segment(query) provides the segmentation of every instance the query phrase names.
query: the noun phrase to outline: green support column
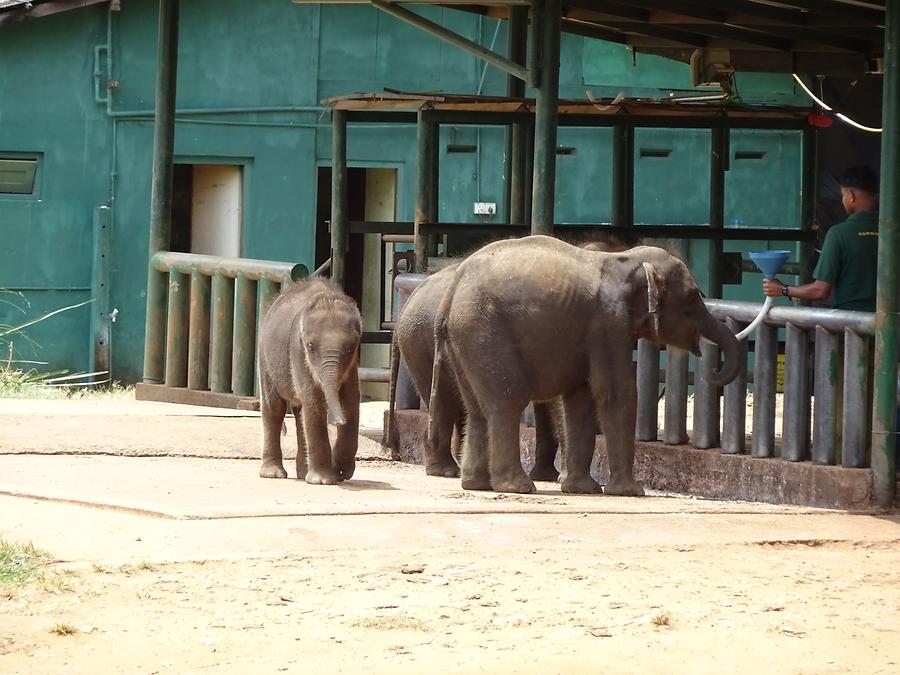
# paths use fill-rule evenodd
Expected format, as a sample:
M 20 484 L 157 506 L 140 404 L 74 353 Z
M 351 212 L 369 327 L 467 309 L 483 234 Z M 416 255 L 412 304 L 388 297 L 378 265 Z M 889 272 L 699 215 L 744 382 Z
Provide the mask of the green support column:
M 436 209 L 434 207 L 435 175 L 434 166 L 436 158 L 436 125 L 427 111 L 419 109 L 417 125 L 417 191 L 414 227 L 415 272 L 424 273 L 427 267 L 427 259 L 429 254 L 433 255 L 432 246 L 427 235 L 421 231 L 421 223 L 433 221 Z
M 612 188 L 612 226 L 633 226 L 634 180 L 634 128 L 627 125 L 616 125 L 613 129 L 613 165 Z
M 167 323 L 166 336 L 165 385 L 169 387 L 185 387 L 187 383 L 188 348 L 190 284 L 189 277 L 173 269 L 169 271 Z
M 540 53 L 540 80 L 537 87 L 536 96 L 534 159 L 531 234 L 553 235 L 555 191 L 558 100 L 560 38 L 561 26 L 561 0 L 543 0 L 535 5 L 540 17 L 541 30 Z
M 159 0 L 159 14 L 155 114 L 148 258 L 152 258 L 155 253 L 170 247 L 171 234 L 172 187 L 178 44 L 179 0 Z M 148 259 L 148 272 L 143 381 L 147 383 L 162 383 L 165 376 L 166 291 L 168 276 L 154 269 Z
M 725 190 L 725 174 L 729 166 L 729 130 L 724 127 L 714 127 L 711 131 L 711 149 L 709 223 L 711 228 L 720 230 L 724 228 Z M 723 239 L 712 239 L 709 244 L 709 266 L 708 298 L 722 298 L 722 273 Z
M 254 370 L 257 294 L 257 282 L 241 274 L 236 280 L 235 287 L 234 332 L 233 346 L 232 383 L 233 393 L 240 396 L 251 396 L 254 390 Z
M 210 331 L 211 278 L 194 269 L 191 276 L 190 301 L 188 368 L 187 383 L 188 388 L 192 390 L 207 390 L 209 383 Z
M 508 201 L 509 208 L 508 223 L 525 224 L 526 186 L 526 163 L 525 159 L 527 122 L 515 122 L 507 130 L 507 155 Z M 513 6 L 508 8 L 508 38 L 507 55 L 510 60 L 525 66 L 527 48 L 528 6 Z M 507 96 L 513 98 L 525 98 L 525 82 L 512 75 L 507 75 Z
M 887 0 L 886 9 L 885 48 L 883 91 L 881 177 L 879 227 L 873 420 L 871 461 L 876 502 L 883 508 L 892 508 L 896 495 L 896 427 L 898 295 L 898 254 L 900 222 L 900 156 L 897 146 L 900 141 L 900 32 L 900 0 Z
M 347 155 L 346 150 L 347 114 L 344 110 L 333 110 L 332 115 L 333 134 L 332 139 L 332 192 L 331 215 L 331 279 L 340 286 L 344 287 L 346 260 L 348 241 Z
M 233 345 L 234 305 L 234 280 L 221 274 L 216 274 L 212 282 L 211 319 L 211 346 L 209 387 L 211 391 L 219 393 L 231 392 L 232 351 Z

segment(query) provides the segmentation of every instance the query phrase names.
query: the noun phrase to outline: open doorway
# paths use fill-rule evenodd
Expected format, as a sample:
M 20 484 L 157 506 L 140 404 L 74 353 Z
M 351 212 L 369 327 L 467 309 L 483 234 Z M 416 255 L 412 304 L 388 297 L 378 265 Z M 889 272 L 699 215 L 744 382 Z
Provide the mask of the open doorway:
M 219 164 L 188 164 L 180 163 L 173 166 L 173 194 L 171 244 L 172 251 L 230 257 L 241 257 L 243 175 L 242 166 Z
M 345 273 L 345 291 L 357 301 L 361 311 L 364 331 L 380 331 L 384 321 L 389 320 L 391 308 L 391 276 L 392 244 L 384 244 L 380 234 L 350 234 Z M 397 170 L 392 168 L 354 168 L 348 168 L 348 221 L 392 222 L 396 218 Z M 316 268 L 330 257 L 330 234 L 328 225 L 331 215 L 331 167 L 321 167 L 318 172 L 316 244 Z M 372 368 L 385 368 L 389 366 L 390 346 L 382 344 L 363 344 L 361 351 L 361 366 Z M 362 394 L 370 398 L 387 399 L 388 385 L 381 383 L 363 383 Z

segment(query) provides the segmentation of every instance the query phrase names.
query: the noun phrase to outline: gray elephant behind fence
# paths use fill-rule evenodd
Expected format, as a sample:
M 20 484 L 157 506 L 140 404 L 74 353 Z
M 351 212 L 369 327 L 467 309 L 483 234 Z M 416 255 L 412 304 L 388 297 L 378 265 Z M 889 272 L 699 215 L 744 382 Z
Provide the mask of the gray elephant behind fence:
M 701 336 L 718 344 L 726 357 L 723 366 L 709 377 L 717 386 L 732 380 L 740 368 L 738 344 L 731 332 L 708 312 L 690 272 L 682 262 L 662 249 L 643 246 L 616 253 L 587 251 L 549 237 L 533 236 L 490 244 L 463 261 L 443 297 L 436 318 L 434 367 L 431 408 L 433 419 L 440 414 L 441 374 L 453 372 L 469 417 L 461 473 L 463 488 L 516 492 L 533 492 L 535 483 L 523 472 L 519 458 L 519 416 L 529 401 L 547 401 L 564 397 L 567 471 L 561 486 L 564 492 L 599 492 L 601 488 L 589 475 L 594 446 L 595 421 L 599 418 L 606 440 L 611 475 L 604 491 L 619 495 L 642 495 L 644 489 L 633 478 L 636 390 L 632 351 L 636 337 L 698 353 Z M 433 442 L 438 432 L 433 424 L 429 434 Z
M 396 450 L 399 445 L 395 414 L 396 383 L 401 354 L 417 390 L 427 402 L 431 397 L 434 360 L 434 331 L 435 319 L 440 301 L 451 283 L 458 265 L 451 265 L 425 278 L 416 288 L 407 301 L 395 327 L 392 345 L 392 369 L 387 436 L 387 445 Z M 452 372 L 444 372 L 440 379 L 439 390 L 434 394 L 442 401 L 430 419 L 436 434 L 433 440 L 427 440 L 423 451 L 427 475 L 454 477 L 459 475 L 459 444 L 464 434 L 465 410 L 457 389 Z M 535 420 L 535 462 L 529 474 L 533 480 L 555 481 L 559 476 L 554 464 L 556 454 L 558 428 L 562 425 L 561 413 L 557 409 L 558 403 L 539 403 L 534 406 Z

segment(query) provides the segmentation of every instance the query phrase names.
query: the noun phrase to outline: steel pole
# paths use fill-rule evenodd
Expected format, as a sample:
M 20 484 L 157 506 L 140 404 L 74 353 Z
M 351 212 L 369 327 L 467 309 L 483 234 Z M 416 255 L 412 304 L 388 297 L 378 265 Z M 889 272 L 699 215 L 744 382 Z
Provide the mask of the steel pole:
M 428 255 L 433 253 L 429 235 L 422 230 L 422 223 L 433 222 L 434 165 L 435 155 L 435 133 L 437 126 L 425 110 L 419 110 L 417 121 L 417 191 L 414 229 L 415 271 L 421 273 L 426 272 Z
M 896 493 L 896 449 L 897 379 L 898 275 L 897 271 L 900 221 L 900 159 L 897 148 L 900 138 L 900 36 L 900 0 L 886 0 L 885 49 L 883 91 L 881 174 L 878 262 L 872 449 L 871 461 L 876 502 L 884 509 L 893 506 Z
M 168 275 L 157 272 L 149 262 L 149 258 L 159 251 L 170 248 L 171 233 L 172 189 L 179 20 L 179 0 L 159 0 L 159 12 L 156 91 L 149 233 L 148 270 L 143 379 L 145 383 L 162 383 L 165 378 L 165 346 L 166 298 Z
M 508 187 L 508 222 L 525 224 L 525 204 L 526 176 L 525 146 L 526 122 L 515 122 L 507 128 L 507 165 Z M 513 6 L 508 9 L 508 36 L 507 57 L 514 62 L 524 66 L 527 54 L 528 6 Z M 513 98 L 525 98 L 525 82 L 509 74 L 507 78 L 507 96 Z
M 612 226 L 627 227 L 633 226 L 634 185 L 634 127 L 624 124 L 613 126 L 613 165 L 612 188 Z
M 344 110 L 332 110 L 332 189 L 331 212 L 331 279 L 343 288 L 345 279 L 346 258 L 348 246 L 347 154 L 346 149 L 347 114 Z
M 535 7 L 540 7 L 541 34 L 540 55 L 540 79 L 536 93 L 535 134 L 531 234 L 553 235 L 555 188 L 559 74 L 561 19 L 561 0 L 543 0 Z

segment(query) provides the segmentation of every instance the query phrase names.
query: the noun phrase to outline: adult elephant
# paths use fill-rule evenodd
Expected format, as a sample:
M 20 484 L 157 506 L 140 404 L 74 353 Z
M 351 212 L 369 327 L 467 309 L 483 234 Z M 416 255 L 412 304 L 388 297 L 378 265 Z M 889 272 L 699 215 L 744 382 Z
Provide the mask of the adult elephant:
M 560 396 L 564 397 L 567 473 L 561 485 L 564 492 L 599 492 L 601 488 L 589 475 L 597 416 L 604 431 L 610 467 L 607 494 L 643 495 L 643 487 L 633 477 L 636 386 L 631 354 L 635 338 L 645 338 L 698 354 L 701 336 L 718 344 L 725 356 L 724 364 L 709 377 L 716 386 L 731 381 L 740 369 L 739 346 L 732 333 L 709 313 L 686 265 L 663 249 L 643 246 L 616 253 L 587 251 L 546 236 L 533 236 L 491 243 L 462 262 L 441 302 L 436 320 L 433 394 L 441 390 L 440 373 L 452 368 L 469 415 L 461 471 L 463 488 L 525 493 L 536 489 L 519 462 L 518 427 L 520 414 L 529 401 L 549 401 Z M 440 399 L 432 395 L 432 415 L 437 416 Z
M 434 359 L 434 328 L 438 307 L 453 278 L 458 264 L 453 264 L 427 277 L 418 285 L 407 301 L 395 327 L 392 344 L 392 370 L 387 435 L 388 445 L 394 449 L 398 448 L 394 410 L 398 369 L 401 354 L 419 394 L 429 402 L 431 397 Z M 435 433 L 434 439 L 427 439 L 423 454 L 427 475 L 450 477 L 459 477 L 458 459 L 460 455 L 458 444 L 463 435 L 465 412 L 452 372 L 445 371 L 439 379 L 439 389 L 434 393 L 441 403 L 433 410 L 430 424 Z M 554 464 L 557 446 L 557 429 L 562 421 L 558 409 L 552 404 L 535 404 L 535 463 L 529 474 L 533 480 L 554 481 L 559 477 Z

